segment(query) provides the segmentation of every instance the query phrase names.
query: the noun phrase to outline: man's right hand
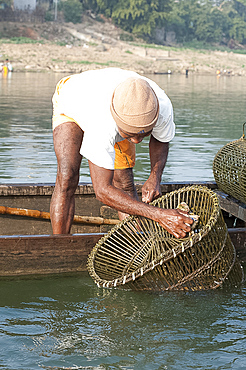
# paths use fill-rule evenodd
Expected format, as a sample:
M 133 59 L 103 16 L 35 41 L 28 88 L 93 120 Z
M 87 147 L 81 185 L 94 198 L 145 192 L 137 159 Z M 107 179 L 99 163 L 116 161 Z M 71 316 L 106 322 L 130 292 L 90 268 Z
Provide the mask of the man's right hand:
M 193 221 L 190 217 L 186 216 L 189 213 L 175 209 L 163 209 L 157 208 L 159 212 L 157 222 L 171 234 L 175 236 L 177 238 L 182 238 L 186 237 L 187 232 L 191 232 L 191 227 L 188 225 L 192 225 Z

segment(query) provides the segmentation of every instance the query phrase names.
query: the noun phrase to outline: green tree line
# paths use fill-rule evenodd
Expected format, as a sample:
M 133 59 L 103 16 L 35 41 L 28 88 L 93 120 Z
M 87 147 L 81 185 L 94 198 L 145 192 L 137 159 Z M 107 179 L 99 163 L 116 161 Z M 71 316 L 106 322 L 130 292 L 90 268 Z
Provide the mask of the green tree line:
M 184 43 L 198 41 L 206 43 L 228 44 L 229 41 L 233 41 L 237 44 L 246 45 L 246 0 L 140 0 L 66 0 L 61 3 L 67 16 L 67 20 L 76 23 L 79 19 L 80 12 L 89 11 L 96 15 L 101 14 L 111 19 L 113 23 L 122 29 L 131 33 L 135 36 L 140 37 L 150 42 L 155 41 L 155 34 L 157 29 L 164 29 L 166 33 L 172 31 L 174 32 L 178 43 Z

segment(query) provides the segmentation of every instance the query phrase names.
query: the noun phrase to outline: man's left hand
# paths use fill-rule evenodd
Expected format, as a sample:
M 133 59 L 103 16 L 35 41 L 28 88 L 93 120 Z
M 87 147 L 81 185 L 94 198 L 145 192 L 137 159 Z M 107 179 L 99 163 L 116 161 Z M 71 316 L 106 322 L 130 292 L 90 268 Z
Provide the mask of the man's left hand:
M 157 183 L 156 180 L 149 178 L 144 184 L 142 188 L 142 201 L 145 203 L 149 203 L 158 198 L 162 195 L 161 190 L 160 183 Z

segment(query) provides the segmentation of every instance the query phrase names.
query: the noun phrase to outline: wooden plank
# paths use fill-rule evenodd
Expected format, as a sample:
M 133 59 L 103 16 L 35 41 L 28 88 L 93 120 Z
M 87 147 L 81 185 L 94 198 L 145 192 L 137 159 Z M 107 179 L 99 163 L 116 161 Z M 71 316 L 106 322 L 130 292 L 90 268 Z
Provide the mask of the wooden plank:
M 246 263 L 246 228 L 228 228 L 228 231 L 232 242 L 236 250 L 238 258 L 239 259 L 241 263 Z
M 25 195 L 34 196 L 51 196 L 54 190 L 54 184 L 44 183 L 30 184 L 26 183 L 24 184 L 7 184 L 9 185 L 0 184 L 0 196 L 27 196 Z M 79 195 L 90 194 L 94 194 L 94 190 L 92 184 L 88 182 L 89 183 L 80 183 L 77 188 L 75 193 Z
M 51 196 L 54 190 L 54 184 L 39 183 L 37 184 L 7 184 L 9 185 L 0 184 L 0 197 L 11 196 Z M 204 182 L 196 181 L 188 181 L 186 182 L 166 182 L 161 183 L 161 188 L 163 193 L 169 192 L 185 186 L 196 185 L 200 185 L 209 187 L 211 189 L 216 189 L 216 183 L 211 181 L 202 181 Z M 93 188 L 92 183 L 88 182 L 89 183 L 79 183 L 79 184 L 76 190 L 75 195 L 96 195 Z M 143 183 L 136 183 L 137 192 L 141 193 L 141 190 Z
M 39 195 L 43 196 L 47 195 L 50 196 L 53 192 L 54 188 L 54 184 L 31 184 L 25 183 L 27 184 L 11 184 L 7 185 L 1 184 L 0 187 L 0 196 L 25 196 L 27 195 L 32 196 Z
M 244 221 L 246 221 L 246 204 L 243 203 L 227 194 L 223 193 L 222 191 L 216 190 L 215 191 L 218 197 L 221 209 Z
M 99 232 L 98 234 L 63 235 L 21 236 L 6 236 L 0 237 L 0 276 L 11 276 L 59 273 L 86 271 L 86 265 L 88 256 L 93 247 L 104 234 Z

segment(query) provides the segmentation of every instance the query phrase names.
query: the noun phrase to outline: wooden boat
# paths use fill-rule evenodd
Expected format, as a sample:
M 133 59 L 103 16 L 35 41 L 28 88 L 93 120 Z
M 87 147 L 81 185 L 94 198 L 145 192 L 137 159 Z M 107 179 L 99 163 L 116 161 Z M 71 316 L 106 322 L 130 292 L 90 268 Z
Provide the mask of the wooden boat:
M 82 271 L 86 271 L 87 257 L 92 248 L 103 235 L 110 230 L 117 219 L 117 212 L 109 207 L 104 205 L 96 199 L 92 185 L 88 183 L 80 183 L 76 191 L 76 215 L 82 216 L 82 221 L 79 217 L 72 225 L 71 235 L 52 235 L 51 224 L 48 216 L 50 201 L 54 188 L 54 184 L 42 184 L 0 185 L 0 202 L 1 208 L 6 210 L 5 214 L 0 214 L 0 277 L 27 275 L 70 273 Z M 187 182 L 185 183 L 165 183 L 161 184 L 163 194 L 188 185 L 195 184 L 204 185 L 217 192 L 230 235 L 236 249 L 241 262 L 246 262 L 246 230 L 245 226 L 246 216 L 246 205 L 241 203 L 218 191 L 214 182 Z M 15 214 L 6 212 L 13 209 L 36 210 L 32 216 Z M 137 183 L 137 190 L 140 196 L 142 185 Z

